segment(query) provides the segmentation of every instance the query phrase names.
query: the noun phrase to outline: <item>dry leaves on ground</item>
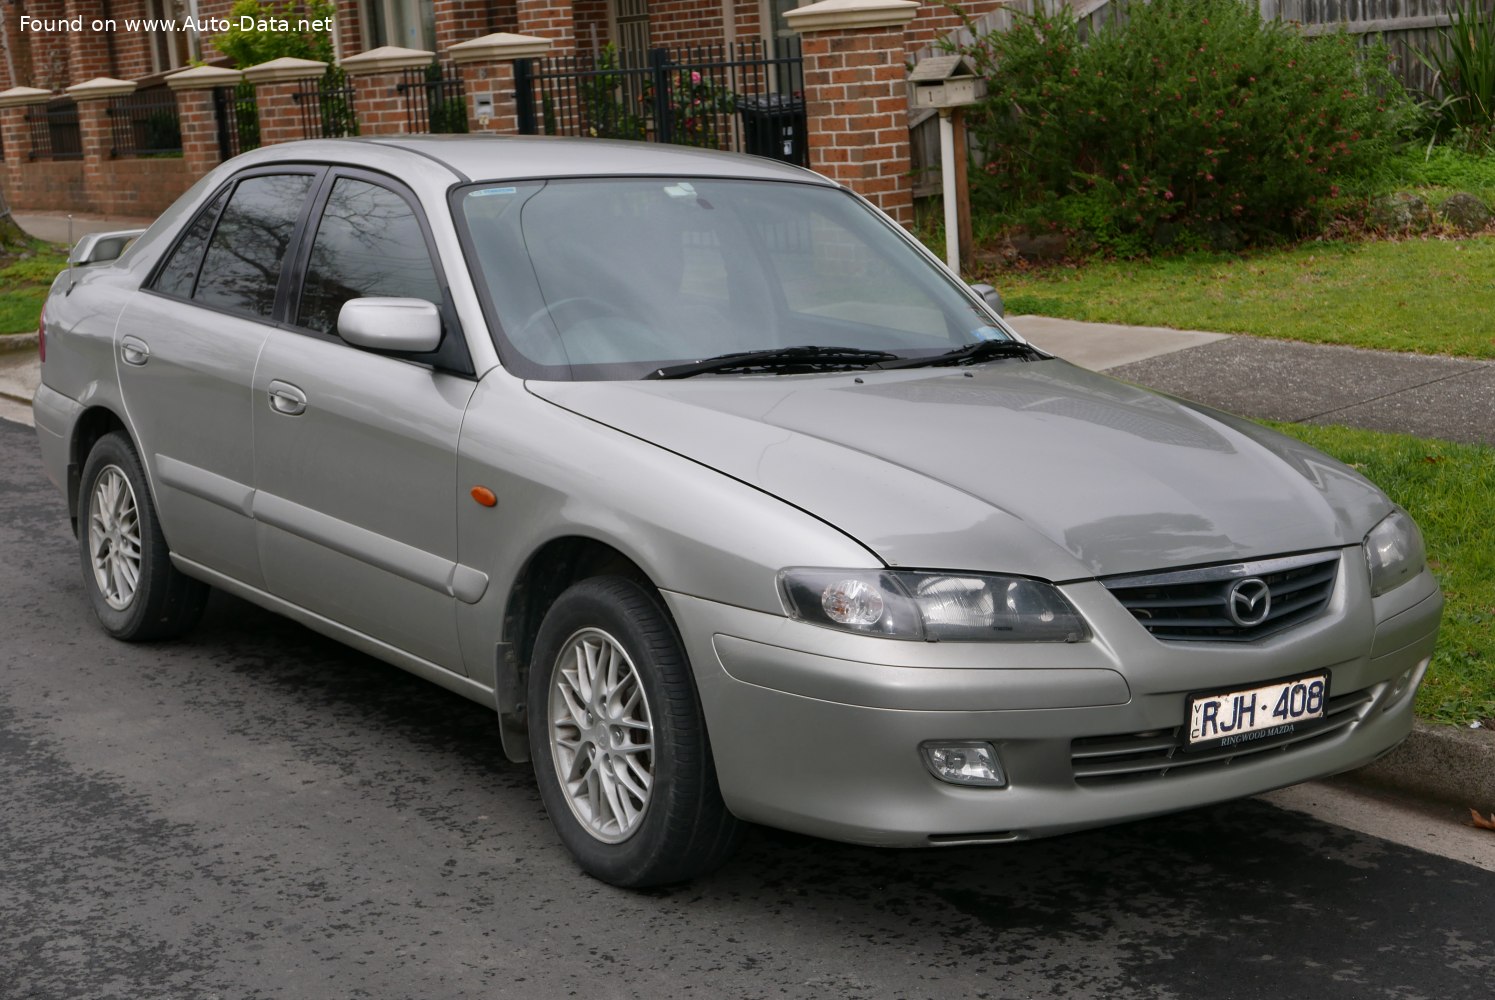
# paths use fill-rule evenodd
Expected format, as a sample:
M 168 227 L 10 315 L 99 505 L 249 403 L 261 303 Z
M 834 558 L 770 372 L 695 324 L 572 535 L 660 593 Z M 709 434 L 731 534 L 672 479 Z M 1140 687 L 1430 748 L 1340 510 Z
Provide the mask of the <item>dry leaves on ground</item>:
M 1495 831 L 1495 813 L 1492 813 L 1488 819 L 1471 807 L 1470 812 L 1472 819 L 1472 825 L 1477 828 L 1486 830 Z

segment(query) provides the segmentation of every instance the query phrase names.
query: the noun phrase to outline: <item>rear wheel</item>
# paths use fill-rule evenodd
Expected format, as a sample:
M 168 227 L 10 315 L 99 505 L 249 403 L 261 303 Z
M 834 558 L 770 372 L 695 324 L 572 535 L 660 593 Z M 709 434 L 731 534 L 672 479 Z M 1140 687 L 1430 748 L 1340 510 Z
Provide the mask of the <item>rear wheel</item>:
M 734 850 L 739 824 L 723 804 L 689 666 L 672 626 L 654 593 L 629 579 L 607 576 L 578 583 L 561 595 L 544 618 L 537 640 L 529 684 L 531 750 L 542 799 L 559 835 L 585 871 L 616 886 L 641 887 L 687 880 L 717 868 Z
M 182 574 L 171 564 L 141 463 L 126 435 L 117 431 L 98 439 L 90 452 L 83 468 L 78 510 L 80 555 L 85 587 L 100 622 L 111 635 L 129 642 L 173 637 L 190 629 L 201 617 L 209 587 Z

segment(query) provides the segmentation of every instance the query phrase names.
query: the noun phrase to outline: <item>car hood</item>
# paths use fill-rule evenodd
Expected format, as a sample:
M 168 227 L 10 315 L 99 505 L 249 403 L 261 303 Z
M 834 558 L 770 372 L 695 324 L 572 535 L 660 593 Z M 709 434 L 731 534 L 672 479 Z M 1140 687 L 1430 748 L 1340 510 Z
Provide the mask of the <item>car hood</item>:
M 1382 493 L 1351 469 L 1291 439 L 1239 419 L 1112 380 L 1056 359 L 952 368 L 822 375 L 706 376 L 686 381 L 530 382 L 529 391 L 548 401 L 698 462 L 781 498 L 856 538 L 891 566 L 1010 572 L 1065 580 L 1250 558 L 1354 544 L 1392 508 Z

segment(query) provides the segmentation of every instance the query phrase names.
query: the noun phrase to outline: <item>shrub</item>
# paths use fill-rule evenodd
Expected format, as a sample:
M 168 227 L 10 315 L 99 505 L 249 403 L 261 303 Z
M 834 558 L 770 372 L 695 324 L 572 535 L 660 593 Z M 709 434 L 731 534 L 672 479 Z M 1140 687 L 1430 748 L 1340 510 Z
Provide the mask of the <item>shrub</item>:
M 1495 143 L 1495 12 L 1481 12 L 1479 0 L 1464 0 L 1452 7 L 1450 27 L 1440 33 L 1439 45 L 1421 60 L 1435 71 L 1446 96 L 1434 109 L 1438 135 L 1457 136 L 1469 147 L 1490 149 Z
M 1372 50 L 1363 58 L 1344 34 L 1308 40 L 1290 26 L 1262 21 L 1256 9 L 1234 0 L 1155 0 L 1123 7 L 1119 19 L 1082 44 L 1079 28 L 1067 9 L 1024 17 L 1010 31 L 980 38 L 973 50 L 989 81 L 989 95 L 972 123 L 986 161 L 977 197 L 984 207 L 1085 229 L 1114 248 L 1133 252 L 1192 233 L 1215 244 L 1296 231 L 1314 220 L 1319 201 L 1334 195 L 1342 182 L 1376 168 L 1414 119 L 1415 109 L 1388 70 L 1384 51 Z

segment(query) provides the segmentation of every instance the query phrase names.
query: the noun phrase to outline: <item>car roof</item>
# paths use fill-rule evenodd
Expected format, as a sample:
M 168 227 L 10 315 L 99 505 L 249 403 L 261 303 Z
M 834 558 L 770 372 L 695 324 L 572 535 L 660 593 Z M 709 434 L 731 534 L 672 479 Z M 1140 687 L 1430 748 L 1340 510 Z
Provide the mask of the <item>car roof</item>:
M 241 166 L 296 160 L 312 160 L 376 166 L 371 160 L 401 159 L 408 167 L 419 170 L 422 163 L 445 166 L 456 178 L 474 181 L 589 176 L 702 176 L 832 183 L 819 175 L 800 167 L 763 157 L 682 146 L 646 142 L 546 136 L 484 135 L 394 135 L 358 138 L 302 141 L 263 147 L 236 159 Z

